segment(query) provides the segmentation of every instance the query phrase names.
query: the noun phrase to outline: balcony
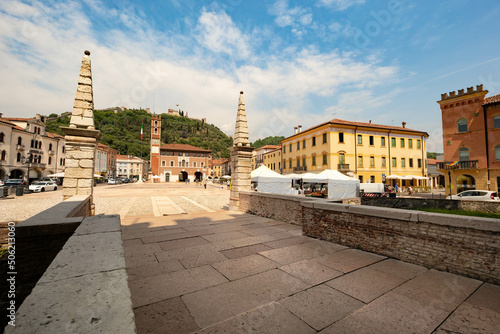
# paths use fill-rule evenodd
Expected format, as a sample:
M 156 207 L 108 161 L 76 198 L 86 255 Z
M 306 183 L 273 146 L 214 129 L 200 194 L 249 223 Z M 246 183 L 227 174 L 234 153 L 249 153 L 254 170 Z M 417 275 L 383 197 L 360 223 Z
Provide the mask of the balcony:
M 307 166 L 296 166 L 298 167 L 293 167 L 293 172 L 296 172 L 307 171 Z
M 338 166 L 337 170 L 340 172 L 346 172 L 351 171 L 350 168 L 350 164 L 338 164 Z
M 48 153 L 49 155 L 53 155 L 56 153 L 52 150 L 49 150 Z
M 466 160 L 468 161 L 447 162 L 437 162 L 437 170 L 463 170 L 474 169 L 478 169 L 478 160 Z
M 32 168 L 46 168 L 46 164 L 44 163 L 37 163 L 31 162 L 33 163 L 29 163 L 29 167 Z
M 16 148 L 18 151 L 24 151 L 25 147 L 25 146 L 21 144 L 22 145 L 17 145 Z

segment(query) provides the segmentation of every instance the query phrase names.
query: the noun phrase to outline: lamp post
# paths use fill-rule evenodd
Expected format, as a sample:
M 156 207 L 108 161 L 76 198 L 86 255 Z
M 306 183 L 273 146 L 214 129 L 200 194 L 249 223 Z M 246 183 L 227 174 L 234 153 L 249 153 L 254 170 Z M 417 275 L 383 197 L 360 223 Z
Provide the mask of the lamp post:
M 21 157 L 22 161 L 20 161 L 24 164 L 27 164 L 27 181 L 28 187 L 30 184 L 29 174 L 31 162 L 32 156 L 32 154 L 29 150 L 28 155 L 26 158 L 23 154 Z
M 450 200 L 452 199 L 451 188 L 451 172 L 452 171 L 448 170 L 449 181 L 449 185 L 450 193 L 449 192 L 450 196 Z

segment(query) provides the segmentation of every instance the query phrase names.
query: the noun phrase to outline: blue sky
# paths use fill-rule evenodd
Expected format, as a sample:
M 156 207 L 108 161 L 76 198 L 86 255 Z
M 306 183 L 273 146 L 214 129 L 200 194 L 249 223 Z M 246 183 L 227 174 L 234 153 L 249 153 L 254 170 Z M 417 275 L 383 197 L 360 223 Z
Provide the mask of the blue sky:
M 0 105 L 4 116 L 32 117 L 36 114 L 61 113 L 72 109 L 81 58 L 85 49 L 91 50 L 95 109 L 117 106 L 150 108 L 159 114 L 178 106 L 192 117 L 204 117 L 231 136 L 234 130 L 239 91 L 244 90 L 251 141 L 271 135 L 291 135 L 296 124 L 306 128 L 333 118 L 396 125 L 407 122 L 407 127 L 429 132 L 428 151 L 442 151 L 441 114 L 437 101 L 442 93 L 482 84 L 490 95 L 500 94 L 500 44 L 497 37 L 500 30 L 500 4 L 495 0 L 472 1 L 326 0 L 297 1 L 291 0 L 223 0 L 217 1 L 173 0 L 127 1 L 123 0 L 37 1 L 0 1 Z

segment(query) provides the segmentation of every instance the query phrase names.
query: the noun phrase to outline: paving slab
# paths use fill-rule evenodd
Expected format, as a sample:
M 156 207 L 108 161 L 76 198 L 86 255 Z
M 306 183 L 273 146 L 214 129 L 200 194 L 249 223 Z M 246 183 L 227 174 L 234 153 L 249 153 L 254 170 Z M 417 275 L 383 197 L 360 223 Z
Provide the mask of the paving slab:
M 348 295 L 367 303 L 375 299 L 405 282 L 405 280 L 370 268 L 369 266 L 358 270 L 332 280 L 326 283 L 327 285 Z
M 408 263 L 394 259 L 388 259 L 375 263 L 369 266 L 369 268 L 375 270 L 388 274 L 392 276 L 402 278 L 400 279 L 408 280 L 428 270 L 427 268 L 420 266 L 414 264 Z
M 290 297 L 284 299 L 278 302 L 309 325 L 318 331 L 326 327 L 350 314 L 354 311 L 364 306 L 364 303 L 325 285 L 320 285 L 298 293 Z
M 425 272 L 395 289 L 393 291 L 397 293 L 419 301 L 425 304 L 431 304 L 435 307 L 451 312 L 474 292 L 483 282 L 476 280 L 449 273 L 432 269 Z
M 306 288 L 306 284 L 290 275 L 278 269 L 274 269 L 266 272 L 247 277 L 234 281 L 184 295 L 182 299 L 201 328 L 212 325 L 271 302 L 291 295 Z
M 160 246 L 162 250 L 167 251 L 171 250 L 184 248 L 197 246 L 210 243 L 207 240 L 201 237 L 192 237 L 190 238 L 178 239 L 174 240 L 166 241 L 159 243 L 159 247 Z
M 245 277 L 266 271 L 272 269 L 277 268 L 279 264 L 264 257 L 258 254 L 254 254 L 247 256 L 223 261 L 212 264 L 213 267 L 227 278 L 232 281 Z
M 284 271 L 295 277 L 296 277 L 307 283 L 311 285 L 316 285 L 332 279 L 337 277 L 343 275 L 343 273 L 326 266 L 322 265 L 318 263 L 313 259 L 305 260 L 280 267 L 279 269 Z
M 232 240 L 228 240 L 227 242 L 235 247 L 242 247 L 257 244 L 263 243 L 276 240 L 277 238 L 270 235 L 258 235 L 260 236 L 255 236 L 244 238 Z
M 161 334 L 166 333 L 187 334 L 199 330 L 199 328 L 191 315 L 182 301 L 180 297 L 176 297 L 145 306 L 134 308 L 135 320 L 138 333 L 156 333 Z
M 355 249 L 346 249 L 340 251 L 325 255 L 317 259 L 319 263 L 330 267 L 337 270 L 347 273 L 352 271 L 369 265 L 382 260 L 387 257 Z
M 178 260 L 182 263 L 184 267 L 191 268 L 222 261 L 227 260 L 227 258 L 221 253 L 219 251 L 220 248 L 213 244 L 206 244 L 206 245 L 177 249 L 161 252 L 154 252 L 159 262 L 163 262 L 173 260 Z
M 447 317 L 448 312 L 438 308 L 431 304 L 426 304 L 410 297 L 404 296 L 391 291 L 387 294 L 377 299 L 348 316 L 334 323 L 319 333 L 322 334 L 340 334 L 338 333 L 375 334 L 381 333 L 388 334 L 399 334 L 404 333 L 427 334 L 432 333 L 435 328 Z
M 247 238 L 248 236 L 247 234 L 237 231 L 229 231 L 231 232 L 226 232 L 203 236 L 203 238 L 211 242 L 216 242 L 232 240 L 236 239 Z
M 289 246 L 301 244 L 310 242 L 310 238 L 303 236 L 293 237 L 288 232 L 284 232 L 286 233 L 291 236 L 291 237 L 283 238 L 279 240 L 264 243 L 268 246 L 275 249 Z M 279 238 L 280 237 L 276 234 L 272 234 L 273 237 L 275 237 Z
M 264 244 L 257 244 L 249 246 L 228 249 L 226 250 L 221 250 L 220 252 L 230 259 L 247 256 L 268 250 L 271 250 L 272 248 Z
M 180 296 L 184 294 L 220 284 L 228 281 L 226 278 L 210 266 L 204 266 L 195 268 L 182 270 L 152 277 L 129 281 L 130 290 L 133 291 L 132 296 L 132 302 L 134 307 L 138 307 L 150 304 L 171 298 Z
M 324 255 L 324 253 L 320 251 L 311 248 L 303 245 L 294 245 L 292 246 L 284 247 L 267 251 L 262 252 L 258 253 L 270 259 L 283 265 L 289 264 L 295 262 L 317 257 Z
M 480 288 L 473 293 L 468 299 L 457 308 L 435 332 L 440 334 L 449 333 L 498 333 L 500 328 L 500 286 L 483 283 Z
M 257 228 L 247 229 L 246 228 L 245 233 L 251 236 L 268 235 L 275 233 L 279 233 L 285 231 L 279 227 L 281 225 L 276 225 L 278 226 L 272 226 Z
M 304 334 L 315 333 L 317 332 L 295 316 L 278 303 L 274 302 L 246 313 L 236 316 L 218 324 L 206 328 L 196 333 L 203 334 L 216 334 L 249 333 L 272 334 Z
M 323 252 L 328 254 L 337 252 L 343 250 L 348 249 L 348 247 L 341 245 L 317 239 L 313 239 L 309 237 L 307 237 L 310 241 L 303 244 L 311 248 L 316 249 Z
M 128 272 L 129 281 L 137 279 L 156 276 L 164 274 L 171 272 L 185 269 L 183 265 L 177 260 L 170 260 L 172 261 L 163 262 L 159 263 L 157 262 L 145 264 L 128 268 L 127 272 Z

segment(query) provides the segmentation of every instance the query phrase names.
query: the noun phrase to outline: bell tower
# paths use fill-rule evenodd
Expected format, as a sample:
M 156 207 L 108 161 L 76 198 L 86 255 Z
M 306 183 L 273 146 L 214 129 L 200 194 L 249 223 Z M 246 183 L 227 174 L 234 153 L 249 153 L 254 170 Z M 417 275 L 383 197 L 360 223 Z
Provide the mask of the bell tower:
M 154 115 L 151 119 L 151 145 L 150 154 L 151 168 L 153 176 L 161 174 L 159 169 L 160 163 L 160 149 L 161 127 L 161 117 Z

